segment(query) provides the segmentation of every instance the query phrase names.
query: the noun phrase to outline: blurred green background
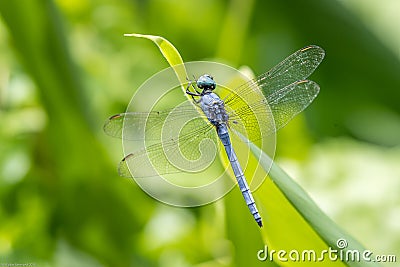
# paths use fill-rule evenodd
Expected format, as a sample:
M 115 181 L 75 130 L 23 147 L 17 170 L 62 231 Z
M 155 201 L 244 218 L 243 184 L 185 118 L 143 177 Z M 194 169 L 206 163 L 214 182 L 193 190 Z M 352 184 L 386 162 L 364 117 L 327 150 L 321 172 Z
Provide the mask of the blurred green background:
M 256 254 L 263 244 L 255 229 L 244 229 L 240 220 L 228 220 L 225 215 L 228 203 L 238 191 L 233 190 L 225 199 L 204 207 L 185 209 L 166 206 L 149 197 L 130 181 L 117 176 L 116 166 L 122 155 L 121 141 L 110 138 L 102 132 L 102 126 L 107 116 L 124 111 L 135 90 L 150 76 L 168 66 L 156 47 L 147 40 L 123 37 L 123 33 L 140 33 L 160 35 L 172 42 L 186 61 L 218 60 L 236 67 L 247 65 L 257 74 L 263 73 L 294 51 L 308 44 L 315 44 L 324 48 L 328 55 L 312 77 L 321 87 L 320 95 L 308 109 L 279 133 L 276 161 L 298 181 L 317 203 L 334 221 L 376 254 L 396 254 L 400 257 L 400 37 L 398 30 L 400 2 L 396 0 L 373 1 L 357 0 L 251 1 L 103 0 L 50 0 L 12 1 L 0 0 L 0 15 L 0 263 L 34 263 L 38 266 L 220 266 L 268 265 L 257 261 Z M 237 253 L 239 249 L 248 249 L 243 253 Z

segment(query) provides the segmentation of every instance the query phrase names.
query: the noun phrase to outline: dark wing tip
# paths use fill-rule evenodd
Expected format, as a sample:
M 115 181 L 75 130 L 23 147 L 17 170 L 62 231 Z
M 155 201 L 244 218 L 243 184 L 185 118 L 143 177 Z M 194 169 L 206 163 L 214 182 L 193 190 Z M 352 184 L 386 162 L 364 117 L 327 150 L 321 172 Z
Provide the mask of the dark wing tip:
M 120 161 L 118 168 L 118 172 L 119 176 L 128 178 L 132 178 L 132 174 L 130 172 L 128 165 L 126 161 L 130 159 L 129 158 L 133 157 L 134 155 L 135 154 L 131 153 L 127 155 Z
M 111 116 L 110 115 L 109 120 L 111 120 L 117 118 L 119 118 L 123 116 L 120 114 L 116 114 Z
M 133 153 L 130 153 L 124 157 L 121 161 L 123 162 L 127 160 L 128 159 L 133 156 Z
M 121 138 L 122 136 L 122 125 L 121 121 L 124 119 L 125 115 L 124 113 L 119 113 L 121 114 L 116 114 L 109 117 L 105 122 L 103 126 L 103 131 L 108 135 L 114 137 Z

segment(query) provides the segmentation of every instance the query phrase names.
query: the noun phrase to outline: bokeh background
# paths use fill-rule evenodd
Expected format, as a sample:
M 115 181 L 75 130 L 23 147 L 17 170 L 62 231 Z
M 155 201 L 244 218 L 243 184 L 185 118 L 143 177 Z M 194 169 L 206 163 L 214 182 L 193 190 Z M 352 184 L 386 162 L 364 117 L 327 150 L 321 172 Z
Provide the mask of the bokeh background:
M 376 254 L 395 254 L 400 261 L 400 68 L 399 0 L 357 0 L 251 1 L 103 0 L 1 0 L 0 8 L 0 263 L 34 263 L 38 266 L 242 266 L 268 265 L 257 261 L 256 252 L 264 246 L 257 229 L 244 229 L 240 220 L 229 220 L 225 214 L 232 198 L 241 197 L 238 190 L 233 190 L 225 199 L 204 207 L 185 209 L 167 206 L 149 197 L 130 181 L 117 176 L 116 166 L 122 155 L 121 141 L 109 138 L 101 131 L 104 120 L 111 115 L 124 111 L 135 90 L 150 76 L 168 66 L 156 47 L 147 40 L 123 37 L 123 33 L 140 33 L 160 35 L 171 41 L 179 50 L 185 61 L 217 60 L 235 67 L 247 65 L 257 74 L 263 73 L 294 51 L 308 44 L 316 44 L 326 49 L 326 58 L 312 77 L 321 87 L 320 94 L 313 104 L 279 133 L 276 162 L 296 179 L 326 213 L 340 226 Z M 236 253 L 239 247 L 249 249 L 246 253 Z

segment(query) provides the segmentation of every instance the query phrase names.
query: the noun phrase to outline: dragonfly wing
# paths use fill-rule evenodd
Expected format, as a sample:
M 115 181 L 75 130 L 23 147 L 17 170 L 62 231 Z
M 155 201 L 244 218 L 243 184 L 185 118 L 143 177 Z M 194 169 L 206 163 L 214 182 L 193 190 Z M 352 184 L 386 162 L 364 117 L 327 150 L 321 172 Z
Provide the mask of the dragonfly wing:
M 231 93 L 225 101 L 225 107 L 229 115 L 229 127 L 233 130 L 238 132 L 249 140 L 255 142 L 253 141 L 261 140 L 266 134 L 275 132 L 273 116 L 272 112 L 268 105 L 265 97 L 255 83 L 247 83 L 247 90 L 241 92 L 243 93 Z
M 111 116 L 105 123 L 103 127 L 105 133 L 111 136 L 128 140 L 160 140 L 161 131 L 171 131 L 176 128 L 174 123 L 167 123 L 167 122 L 181 121 L 182 119 L 200 116 L 198 112 L 190 102 L 187 101 L 173 109 L 160 111 L 144 112 L 133 112 L 123 113 Z
M 253 80 L 251 80 L 236 88 L 225 99 L 225 104 L 230 115 L 231 123 L 232 128 L 252 141 L 256 141 L 267 135 L 268 136 L 285 125 L 296 115 L 307 107 L 313 100 L 319 92 L 319 87 L 316 83 L 304 79 L 311 75 L 324 58 L 325 53 L 323 49 L 317 46 L 312 45 L 303 48 L 292 54 L 276 66 L 266 73 Z
M 325 55 L 324 49 L 314 45 L 307 46 L 297 51 L 291 55 L 267 72 L 259 76 L 256 80 L 256 82 L 265 96 L 267 97 L 284 87 L 297 81 L 304 80 L 308 78 L 315 70 L 322 61 Z
M 203 170 L 209 166 L 213 161 L 217 152 L 217 140 L 216 133 L 211 125 L 206 122 L 202 117 L 198 117 L 186 122 L 184 126 L 178 131 L 179 135 L 175 137 L 165 136 L 163 142 L 156 143 L 135 152 L 129 154 L 120 162 L 119 169 L 119 175 L 126 177 L 133 177 L 137 178 L 158 176 L 160 175 L 181 172 L 198 172 Z
M 274 92 L 274 94 L 267 96 L 267 102 L 271 110 L 274 119 L 275 129 L 278 130 L 285 126 L 290 120 L 305 109 L 315 98 L 319 92 L 319 86 L 315 82 L 308 80 L 303 80 L 301 81 L 297 81 L 283 88 Z
M 277 90 L 266 98 L 262 97 L 255 91 L 251 98 L 258 101 L 246 102 L 244 101 L 240 102 L 238 97 L 234 102 L 237 109 L 229 110 L 230 114 L 230 126 L 251 141 L 255 141 L 259 140 L 264 136 L 268 136 L 285 126 L 288 122 L 301 112 L 315 99 L 319 92 L 319 86 L 315 82 L 308 80 L 297 81 L 279 90 Z

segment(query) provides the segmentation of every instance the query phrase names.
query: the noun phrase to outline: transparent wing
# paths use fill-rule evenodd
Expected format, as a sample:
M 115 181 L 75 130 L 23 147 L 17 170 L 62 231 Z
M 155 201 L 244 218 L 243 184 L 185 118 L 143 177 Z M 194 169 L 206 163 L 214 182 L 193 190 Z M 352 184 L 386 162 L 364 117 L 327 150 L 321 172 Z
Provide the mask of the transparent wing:
M 213 162 L 218 148 L 216 134 L 212 126 L 205 117 L 190 101 L 186 101 L 172 109 L 158 112 L 139 113 L 135 112 L 129 113 L 125 113 L 111 116 L 104 126 L 104 131 L 109 135 L 122 138 L 125 140 L 143 140 L 144 148 L 129 154 L 120 162 L 119 169 L 120 176 L 140 178 L 156 176 L 160 175 L 185 171 L 188 172 L 197 172 L 203 170 Z
M 179 130 L 180 134 L 174 138 L 166 137 L 163 142 L 153 144 L 143 149 L 127 155 L 120 163 L 119 168 L 119 175 L 126 177 L 133 177 L 137 178 L 148 177 L 180 172 L 198 172 L 203 170 L 209 166 L 214 160 L 218 150 L 216 131 L 214 131 L 212 126 L 205 121 L 202 117 L 197 117 L 187 122 L 184 127 Z
M 289 56 L 277 65 L 267 72 L 261 75 L 254 80 L 247 82 L 235 90 L 242 95 L 247 93 L 251 84 L 257 84 L 263 92 L 265 96 L 271 95 L 283 88 L 294 82 L 307 79 L 315 70 L 322 61 L 325 55 L 325 51 L 321 48 L 314 45 L 310 45 L 299 50 Z
M 237 88 L 229 95 L 225 99 L 225 105 L 230 114 L 231 124 L 232 128 L 238 131 L 252 141 L 260 140 L 263 136 L 271 134 L 284 126 L 296 115 L 305 109 L 313 100 L 319 92 L 319 87 L 315 82 L 304 80 L 313 72 L 323 59 L 325 53 L 323 49 L 317 46 L 308 46 L 299 50 L 291 55 L 269 71 L 255 79 L 248 82 Z
M 145 139 L 150 140 L 160 140 L 160 136 L 161 130 L 173 132 L 176 125 L 173 121 L 179 121 L 192 118 L 189 116 L 198 117 L 199 113 L 189 101 L 185 101 L 180 105 L 173 109 L 160 111 L 144 112 L 133 112 L 123 113 L 111 116 L 105 123 L 103 127 L 105 133 L 111 136 L 128 140 L 141 140 Z
M 278 130 L 285 126 L 290 120 L 305 109 L 315 98 L 319 92 L 319 86 L 315 82 L 308 80 L 301 80 L 293 83 L 283 88 L 279 91 L 277 91 L 272 95 L 267 96 L 267 102 L 271 110 L 274 119 L 275 129 Z
M 271 95 L 290 84 L 294 83 L 294 82 L 307 79 L 315 70 L 322 61 L 325 55 L 325 51 L 321 48 L 314 45 L 309 45 L 297 51 L 288 57 L 265 74 L 260 75 L 256 80 L 261 89 L 266 96 Z

